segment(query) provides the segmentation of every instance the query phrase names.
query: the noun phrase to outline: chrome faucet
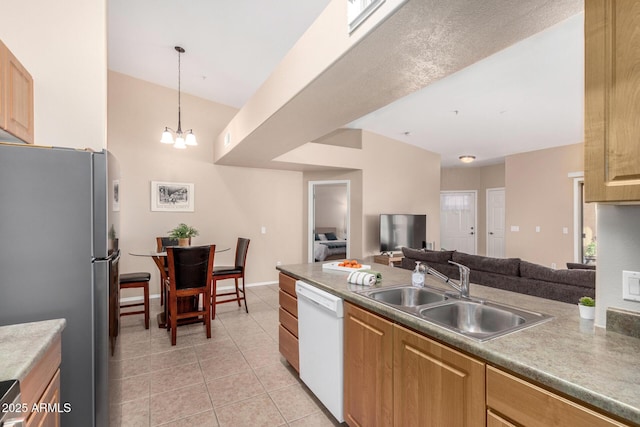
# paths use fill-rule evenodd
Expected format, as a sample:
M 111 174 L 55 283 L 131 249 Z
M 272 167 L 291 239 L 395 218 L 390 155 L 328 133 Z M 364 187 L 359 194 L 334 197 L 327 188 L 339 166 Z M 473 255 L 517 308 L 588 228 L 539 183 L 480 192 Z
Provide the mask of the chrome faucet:
M 459 269 L 460 281 L 458 285 L 457 283 L 447 276 L 432 268 L 427 265 L 427 269 L 426 272 L 434 276 L 442 281 L 452 287 L 459 292 L 461 298 L 469 298 L 469 281 L 470 269 L 464 265 L 451 261 L 447 261 L 451 264 L 457 265 Z

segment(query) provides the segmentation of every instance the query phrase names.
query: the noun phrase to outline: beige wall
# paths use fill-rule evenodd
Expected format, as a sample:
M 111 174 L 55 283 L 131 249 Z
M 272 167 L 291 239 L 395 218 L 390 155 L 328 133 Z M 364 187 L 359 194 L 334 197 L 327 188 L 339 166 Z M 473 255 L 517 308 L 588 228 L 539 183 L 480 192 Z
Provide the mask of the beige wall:
M 555 264 L 557 268 L 566 268 L 566 262 L 574 261 L 573 192 L 573 179 L 567 177 L 569 173 L 583 171 L 583 143 L 507 156 L 505 164 L 506 200 L 506 256 L 520 258 L 550 267 Z M 512 226 L 518 226 L 520 231 L 510 231 Z M 540 226 L 540 232 L 535 231 L 536 226 Z M 566 226 L 568 234 L 562 233 Z
M 121 272 L 148 271 L 153 274 L 151 293 L 158 293 L 158 272 L 151 259 L 129 256 L 129 252 L 155 249 L 155 237 L 162 235 L 182 221 L 199 229 L 200 235 L 193 239 L 193 244 L 216 244 L 220 247 L 232 247 L 232 251 L 216 254 L 216 264 L 232 264 L 237 237 L 249 237 L 251 241 L 248 258 L 247 284 L 277 280 L 276 261 L 286 264 L 302 262 L 302 206 L 302 173 L 297 172 L 218 166 L 213 164 L 213 140 L 235 113 L 235 109 L 188 95 L 182 94 L 182 119 L 184 128 L 193 128 L 200 145 L 182 151 L 158 142 L 164 126 L 176 127 L 177 123 L 177 100 L 175 91 L 113 72 L 109 72 L 109 129 L 108 148 L 120 161 L 121 232 L 120 246 L 124 253 Z M 195 183 L 195 213 L 151 212 L 150 207 L 150 184 L 151 180 Z M 266 234 L 261 234 L 261 226 L 266 227 Z
M 307 248 L 308 210 L 306 206 L 308 202 L 308 181 L 323 180 L 351 180 L 350 217 L 350 256 L 356 258 L 370 255 L 379 254 L 379 214 L 384 213 L 427 214 L 427 241 L 435 241 L 439 246 L 439 200 L 440 178 L 440 155 L 379 135 L 364 131 L 362 135 L 362 150 L 349 149 L 349 159 L 342 157 L 333 159 L 335 165 L 344 166 L 345 161 L 358 165 L 358 170 L 342 171 L 304 172 L 304 201 L 305 209 L 303 226 L 305 252 L 304 259 L 307 259 Z M 321 156 L 322 152 L 327 153 L 337 153 L 336 147 L 319 147 L 320 144 L 310 144 L 316 147 L 306 146 L 316 152 L 318 161 L 325 165 L 331 165 L 332 159 Z
M 479 167 L 457 167 L 443 168 L 441 171 L 441 191 L 477 191 L 477 254 L 482 255 L 486 255 L 486 236 L 487 232 L 486 215 L 486 189 L 505 187 L 505 164 L 502 164 Z
M 0 7 L 1 12 L 0 38 L 27 69 L 34 79 L 34 119 L 35 144 L 100 150 L 106 147 L 106 84 L 107 76 L 106 29 L 106 0 L 87 1 L 83 0 L 43 1 L 3 0 Z
M 363 132 L 363 150 L 365 167 L 363 171 L 363 246 L 365 255 L 380 254 L 379 237 L 379 214 L 384 213 L 427 214 L 427 241 L 436 241 L 436 247 L 440 246 L 440 201 L 439 197 L 440 185 L 440 155 L 383 136 L 368 132 Z

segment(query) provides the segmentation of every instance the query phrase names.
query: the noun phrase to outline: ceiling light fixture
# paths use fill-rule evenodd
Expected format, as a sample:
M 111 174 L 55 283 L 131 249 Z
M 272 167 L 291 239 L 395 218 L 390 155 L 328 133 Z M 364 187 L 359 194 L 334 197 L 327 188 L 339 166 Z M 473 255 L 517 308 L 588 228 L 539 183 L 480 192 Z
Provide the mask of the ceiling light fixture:
M 180 70 L 181 72 L 180 54 L 185 53 L 185 50 L 179 46 L 175 46 L 175 49 L 178 53 L 178 124 L 177 131 L 165 126 L 160 142 L 167 144 L 174 144 L 174 148 L 183 149 L 187 147 L 187 145 L 192 146 L 196 146 L 197 144 L 196 138 L 191 128 L 186 131 L 186 139 L 183 135 L 181 127 L 181 87 Z M 175 143 L 173 137 L 172 132 L 176 134 Z
M 472 155 L 463 155 L 459 157 L 459 160 L 464 163 L 470 163 L 474 161 L 476 157 Z

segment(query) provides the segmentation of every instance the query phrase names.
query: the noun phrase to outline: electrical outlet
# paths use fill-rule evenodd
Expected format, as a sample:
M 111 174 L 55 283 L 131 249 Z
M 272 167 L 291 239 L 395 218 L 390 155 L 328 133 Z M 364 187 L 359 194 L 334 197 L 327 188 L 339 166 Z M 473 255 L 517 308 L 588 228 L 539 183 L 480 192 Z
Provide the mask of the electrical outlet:
M 631 301 L 640 301 L 640 272 L 628 271 L 623 271 L 623 299 Z
M 515 225 L 516 226 L 512 225 L 510 228 L 511 231 L 514 232 L 519 232 L 519 226 Z
M 551 263 L 551 267 L 552 269 L 556 269 L 557 266 L 556 263 Z
M 261 229 L 261 234 L 266 234 L 267 232 L 266 226 L 262 226 Z
M 540 226 L 536 226 L 535 229 L 535 230 L 538 234 L 541 230 L 541 227 Z

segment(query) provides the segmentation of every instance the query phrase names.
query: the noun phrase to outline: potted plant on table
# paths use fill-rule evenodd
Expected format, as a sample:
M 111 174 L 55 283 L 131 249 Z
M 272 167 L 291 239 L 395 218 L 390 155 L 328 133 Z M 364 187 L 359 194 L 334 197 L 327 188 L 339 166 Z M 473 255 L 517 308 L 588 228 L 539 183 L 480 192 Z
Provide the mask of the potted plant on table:
M 580 298 L 578 304 L 581 318 L 586 319 L 593 320 L 595 317 L 595 301 L 592 297 L 584 296 Z
M 169 237 L 173 238 L 178 240 L 179 246 L 189 246 L 189 239 L 198 235 L 200 233 L 195 228 L 184 223 L 180 223 L 177 227 L 169 231 Z

